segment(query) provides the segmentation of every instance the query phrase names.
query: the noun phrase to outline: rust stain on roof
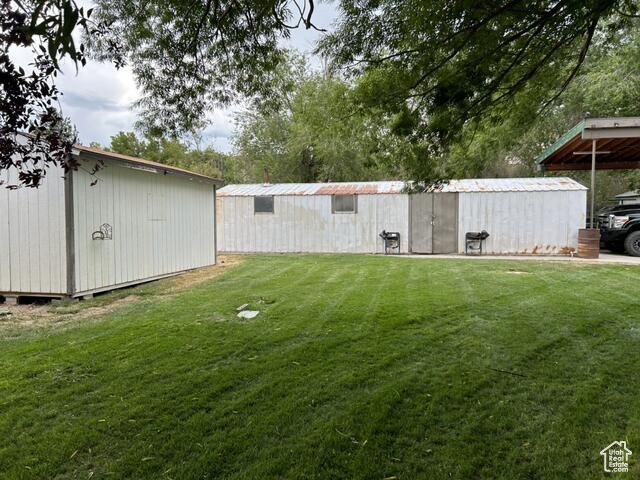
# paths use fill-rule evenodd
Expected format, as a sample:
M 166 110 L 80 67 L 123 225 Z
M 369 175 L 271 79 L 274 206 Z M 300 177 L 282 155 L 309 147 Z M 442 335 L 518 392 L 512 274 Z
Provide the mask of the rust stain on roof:
M 375 194 L 379 193 L 379 188 L 375 185 L 363 185 L 346 184 L 342 185 L 330 185 L 323 187 L 319 188 L 315 193 L 316 195 L 351 194 Z
M 260 196 L 283 195 L 295 196 L 302 195 L 337 195 L 398 194 L 405 193 L 405 182 L 399 181 L 381 181 L 377 182 L 308 183 L 274 184 L 248 184 L 228 185 L 218 191 L 218 196 Z M 452 180 L 427 189 L 428 192 L 458 192 L 462 193 L 554 191 L 561 190 L 587 190 L 584 186 L 569 178 L 559 177 L 536 177 L 531 178 L 468 179 Z
M 323 195 L 347 195 L 356 194 L 360 195 L 373 194 L 398 194 L 403 192 L 405 183 L 400 181 L 381 181 L 379 182 L 345 182 L 323 183 L 312 183 L 304 184 L 300 183 L 282 184 L 248 184 L 228 185 L 218 191 L 219 196 L 259 196 L 282 195 L 292 196 Z

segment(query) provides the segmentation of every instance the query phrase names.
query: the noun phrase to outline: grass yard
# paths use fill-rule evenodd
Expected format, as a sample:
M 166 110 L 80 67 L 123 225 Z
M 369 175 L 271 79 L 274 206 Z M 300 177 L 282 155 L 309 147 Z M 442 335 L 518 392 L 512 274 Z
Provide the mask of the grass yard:
M 14 328 L 0 338 L 0 477 L 10 479 L 123 478 L 146 479 L 433 479 L 634 478 L 640 477 L 640 268 L 632 266 L 592 266 L 544 262 L 439 260 L 338 255 L 334 256 L 250 256 L 224 274 L 167 297 L 148 295 L 94 318 L 85 318 L 59 326 Z M 632 451 L 629 474 L 604 474 L 600 450 L 616 440 L 625 440 Z M 253 320 L 237 319 L 235 309 L 246 302 L 262 312 Z M 152 287 L 129 289 L 126 295 Z

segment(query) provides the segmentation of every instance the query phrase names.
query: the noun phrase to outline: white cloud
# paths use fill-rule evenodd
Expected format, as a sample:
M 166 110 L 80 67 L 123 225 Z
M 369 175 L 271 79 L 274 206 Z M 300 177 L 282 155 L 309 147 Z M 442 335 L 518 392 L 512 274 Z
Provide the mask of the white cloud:
M 64 93 L 60 101 L 64 115 L 70 117 L 78 129 L 81 142 L 86 144 L 92 141 L 96 141 L 103 145 L 109 145 L 110 137 L 121 131 L 132 130 L 136 119 L 135 113 L 131 108 L 139 93 L 130 69 L 126 68 L 118 70 L 112 65 L 104 63 L 88 62 L 84 68 L 80 68 L 76 76 L 74 66 L 65 65 L 64 72 L 71 72 L 59 77 L 58 88 Z

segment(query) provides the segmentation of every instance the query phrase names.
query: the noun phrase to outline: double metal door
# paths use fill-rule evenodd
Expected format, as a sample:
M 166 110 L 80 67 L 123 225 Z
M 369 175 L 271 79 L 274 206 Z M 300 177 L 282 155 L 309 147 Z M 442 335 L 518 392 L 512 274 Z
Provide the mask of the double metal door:
M 410 195 L 410 248 L 412 253 L 457 253 L 457 208 L 458 202 L 457 193 L 421 193 Z

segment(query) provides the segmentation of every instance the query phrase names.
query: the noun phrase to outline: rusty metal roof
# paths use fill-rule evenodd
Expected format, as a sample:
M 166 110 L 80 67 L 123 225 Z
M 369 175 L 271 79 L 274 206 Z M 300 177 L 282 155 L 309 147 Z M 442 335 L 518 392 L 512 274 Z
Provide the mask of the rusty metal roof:
M 293 183 L 271 184 L 244 184 L 228 185 L 217 191 L 218 196 L 259 196 L 282 195 L 305 195 L 366 194 L 393 194 L 402 193 L 405 183 L 401 181 L 382 181 L 378 182 L 356 182 L 314 183 Z
M 587 190 L 587 188 L 569 177 L 533 177 L 531 178 L 501 178 L 452 180 L 434 189 L 434 191 L 447 192 L 485 192 L 554 191 Z
M 370 194 L 394 194 L 403 193 L 406 183 L 401 181 L 383 181 L 379 182 L 312 183 L 254 184 L 242 184 L 228 185 L 218 190 L 218 196 L 244 196 L 301 195 Z M 585 190 L 586 187 L 567 177 L 535 177 L 533 178 L 508 178 L 451 180 L 431 190 L 442 192 L 495 192 Z

